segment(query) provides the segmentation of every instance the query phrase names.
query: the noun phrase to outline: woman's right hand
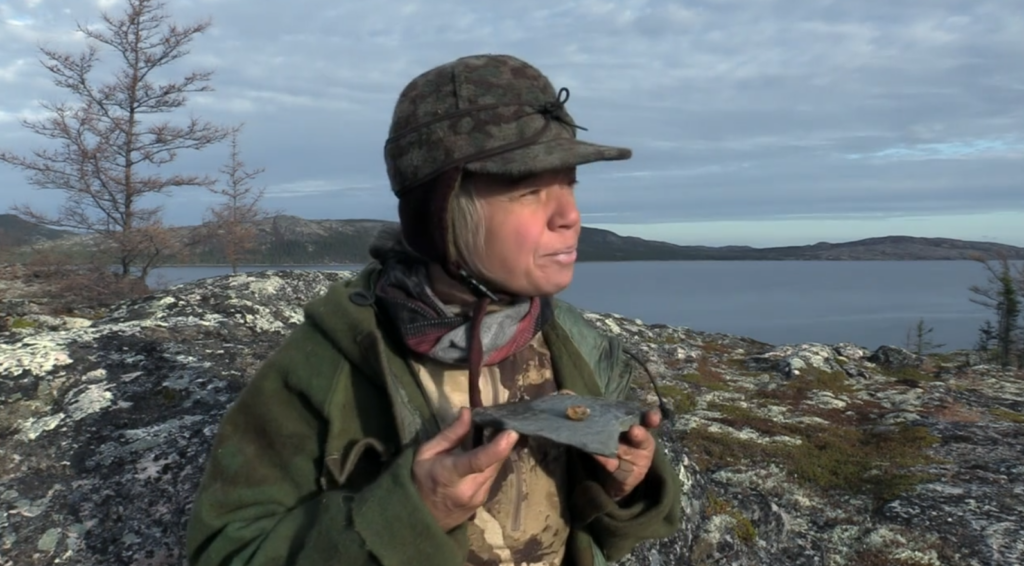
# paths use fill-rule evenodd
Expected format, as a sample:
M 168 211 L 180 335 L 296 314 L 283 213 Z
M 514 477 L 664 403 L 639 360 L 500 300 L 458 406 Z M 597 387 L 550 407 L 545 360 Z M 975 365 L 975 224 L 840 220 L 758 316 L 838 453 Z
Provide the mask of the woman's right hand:
M 470 410 L 462 407 L 455 422 L 419 447 L 415 456 L 412 472 L 415 485 L 431 513 L 446 532 L 468 520 L 486 501 L 492 484 L 499 470 L 518 440 L 518 434 L 509 430 L 503 431 L 490 442 L 465 453 L 452 452 L 459 446 L 472 427 Z

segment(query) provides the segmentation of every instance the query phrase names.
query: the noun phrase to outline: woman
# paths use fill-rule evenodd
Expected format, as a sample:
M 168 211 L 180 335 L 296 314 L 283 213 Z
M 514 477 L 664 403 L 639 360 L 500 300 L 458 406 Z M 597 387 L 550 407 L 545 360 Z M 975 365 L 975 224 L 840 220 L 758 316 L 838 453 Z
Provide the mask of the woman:
M 551 298 L 571 283 L 581 220 L 574 201 L 575 167 L 592 161 L 628 159 L 630 150 L 578 142 L 574 124 L 564 107 L 568 91 L 557 92 L 538 70 L 513 56 L 466 56 L 415 77 L 398 98 L 385 151 L 388 175 L 399 201 L 400 233 L 384 233 L 370 249 L 374 260 L 354 280 L 334 286 L 305 307 L 305 320 L 263 365 L 222 420 L 189 520 L 187 550 L 192 565 L 330 564 L 400 566 L 522 565 L 597 565 L 620 558 L 643 540 L 668 536 L 678 527 L 680 496 L 675 473 L 648 429 L 658 426 L 661 414 L 653 410 L 621 437 L 617 458 L 607 458 L 506 431 L 493 438 L 480 438 L 471 425 L 469 408 L 531 399 L 565 390 L 591 396 L 626 397 L 632 370 L 618 342 L 601 335 L 571 306 Z

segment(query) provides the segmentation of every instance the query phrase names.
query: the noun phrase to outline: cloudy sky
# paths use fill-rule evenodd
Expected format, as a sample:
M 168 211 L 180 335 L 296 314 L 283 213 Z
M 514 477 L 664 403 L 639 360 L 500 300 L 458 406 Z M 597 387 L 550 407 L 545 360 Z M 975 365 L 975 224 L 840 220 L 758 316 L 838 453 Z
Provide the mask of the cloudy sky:
M 214 69 L 214 92 L 191 98 L 190 111 L 224 124 L 245 123 L 240 146 L 247 164 L 267 168 L 259 181 L 268 188 L 268 206 L 308 218 L 396 218 L 395 201 L 387 186 L 381 148 L 399 89 L 420 72 L 459 56 L 482 52 L 515 54 L 540 67 L 556 86 L 571 89 L 570 110 L 589 140 L 632 147 L 633 160 L 582 167 L 578 197 L 585 224 L 678 243 L 771 245 L 845 240 L 889 234 L 956 237 L 1024 244 L 1024 10 L 1024 0 L 658 0 L 376 1 L 294 0 L 288 4 L 235 0 L 172 0 L 173 15 L 184 23 L 210 17 L 214 26 L 194 42 L 178 70 Z M 73 33 L 76 22 L 96 23 L 101 9 L 122 10 L 116 0 L 0 0 L 0 147 L 26 152 L 45 143 L 19 126 L 19 117 L 39 115 L 39 101 L 62 98 L 40 65 L 38 45 L 79 51 L 85 43 Z M 29 189 L 22 173 L 0 163 L 0 210 L 24 201 L 53 209 L 60 203 L 56 193 Z M 163 200 L 170 223 L 196 223 L 209 203 L 200 191 L 183 191 Z M 228 148 L 219 146 L 195 155 L 183 155 L 177 167 L 214 174 Z

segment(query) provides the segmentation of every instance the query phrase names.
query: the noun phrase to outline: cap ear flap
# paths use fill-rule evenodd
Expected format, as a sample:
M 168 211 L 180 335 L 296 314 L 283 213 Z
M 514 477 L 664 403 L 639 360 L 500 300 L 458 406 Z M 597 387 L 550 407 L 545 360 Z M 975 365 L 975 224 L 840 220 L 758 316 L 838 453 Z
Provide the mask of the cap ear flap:
M 452 273 L 457 273 L 457 268 L 453 264 L 456 257 L 450 226 L 450 208 L 452 197 L 461 177 L 461 167 L 455 167 L 447 170 L 427 181 L 404 192 L 399 199 L 398 212 L 403 236 L 408 246 L 428 260 L 436 263 Z

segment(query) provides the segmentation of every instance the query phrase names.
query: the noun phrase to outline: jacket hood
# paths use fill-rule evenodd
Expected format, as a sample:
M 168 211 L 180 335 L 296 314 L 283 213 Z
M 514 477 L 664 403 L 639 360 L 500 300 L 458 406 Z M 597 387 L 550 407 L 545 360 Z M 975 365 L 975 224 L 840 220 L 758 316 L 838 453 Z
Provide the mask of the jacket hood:
M 383 342 L 388 339 L 381 331 L 376 314 L 374 288 L 381 269 L 380 261 L 371 261 L 351 279 L 330 285 L 324 294 L 308 302 L 303 308 L 305 323 L 315 328 L 342 353 L 349 363 L 361 367 L 366 375 L 383 376 L 383 365 L 386 348 Z
M 372 260 L 380 264 L 384 264 L 390 261 L 417 262 L 427 262 L 428 260 L 413 249 L 406 243 L 400 227 L 396 225 L 386 225 L 379 230 L 369 245 L 368 252 Z

